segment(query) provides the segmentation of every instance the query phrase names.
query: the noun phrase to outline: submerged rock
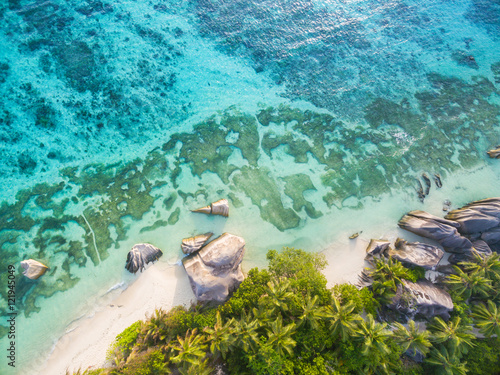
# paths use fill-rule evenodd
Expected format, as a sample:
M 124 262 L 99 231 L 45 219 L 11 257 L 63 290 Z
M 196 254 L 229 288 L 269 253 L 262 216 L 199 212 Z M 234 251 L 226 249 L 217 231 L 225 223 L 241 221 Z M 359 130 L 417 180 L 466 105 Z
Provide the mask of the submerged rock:
M 442 186 L 441 176 L 439 174 L 435 174 L 434 176 L 434 180 L 437 188 L 441 188 Z
M 438 315 L 448 318 L 449 312 L 453 310 L 453 303 L 449 294 L 445 291 L 439 288 L 430 282 L 426 280 L 419 281 L 415 283 L 406 280 L 402 280 L 403 283 L 399 285 L 396 294 L 389 307 L 393 309 L 406 314 L 415 315 L 419 314 L 428 317 L 432 317 Z
M 444 251 L 437 247 L 427 244 L 418 242 L 410 243 L 402 239 L 398 238 L 395 243 L 395 249 L 390 249 L 387 251 L 387 255 L 396 259 L 402 262 L 422 267 L 426 269 L 433 269 L 437 266 L 444 254 Z
M 28 259 L 28 260 L 21 261 L 21 267 L 25 270 L 22 275 L 24 275 L 30 279 L 37 279 L 41 276 L 47 271 L 48 267 L 46 266 L 42 263 L 32 259 Z
M 366 252 L 367 256 L 372 255 L 378 255 L 383 253 L 388 249 L 390 245 L 390 241 L 386 240 L 379 240 L 371 239 L 371 240 L 367 248 L 366 247 Z
M 241 262 L 243 258 L 245 249 L 245 242 L 243 238 L 227 233 L 224 234 L 212 241 L 197 252 L 186 257 L 182 261 L 189 278 L 192 289 L 197 299 L 204 302 L 212 301 L 221 302 L 227 300 L 229 294 L 238 288 L 244 277 L 241 267 Z
M 489 150 L 487 153 L 490 158 L 500 158 L 500 146 L 499 144 L 496 148 L 496 149 Z
M 448 251 L 462 253 L 472 249 L 472 244 L 470 240 L 460 235 L 456 229 L 460 227 L 459 223 L 449 220 L 443 219 L 425 212 L 423 211 L 411 211 L 400 219 L 398 225 L 402 228 L 421 236 L 435 240 L 441 244 Z
M 213 234 L 214 233 L 210 232 L 207 233 L 188 238 L 183 239 L 181 244 L 181 248 L 183 252 L 183 253 L 188 255 L 193 253 L 200 249 L 208 240 Z
M 150 244 L 143 244 L 135 244 L 132 249 L 128 252 L 125 268 L 129 271 L 135 274 L 138 270 L 142 271 L 148 263 L 158 260 L 163 254 L 161 250 Z
M 226 199 L 222 199 L 212 203 L 210 205 L 191 211 L 195 212 L 216 215 L 220 215 L 226 217 L 228 217 L 229 213 L 229 207 L 228 200 Z

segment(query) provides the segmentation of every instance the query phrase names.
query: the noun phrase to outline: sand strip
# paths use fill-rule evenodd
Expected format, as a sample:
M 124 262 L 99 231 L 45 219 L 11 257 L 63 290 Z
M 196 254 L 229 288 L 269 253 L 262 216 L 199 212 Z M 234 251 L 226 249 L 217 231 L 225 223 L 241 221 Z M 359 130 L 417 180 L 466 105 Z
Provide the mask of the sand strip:
M 76 328 L 59 339 L 45 366 L 36 373 L 43 375 L 65 375 L 67 370 L 71 372 L 80 369 L 84 370 L 102 367 L 106 362 L 106 352 L 116 336 L 133 323 L 152 314 L 156 308 L 162 308 L 166 310 L 181 304 L 189 306 L 194 297 L 186 274 L 182 266 L 170 266 L 166 263 L 158 262 L 147 269 L 133 283 L 111 302 L 108 303 L 92 316 L 79 321 Z

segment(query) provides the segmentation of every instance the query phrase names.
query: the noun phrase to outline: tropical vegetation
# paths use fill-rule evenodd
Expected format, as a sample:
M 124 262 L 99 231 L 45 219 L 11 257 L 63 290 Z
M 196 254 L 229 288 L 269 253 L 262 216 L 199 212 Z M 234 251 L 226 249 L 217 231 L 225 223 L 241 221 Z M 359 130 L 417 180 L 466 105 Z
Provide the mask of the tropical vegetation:
M 188 309 L 180 306 L 168 311 L 156 310 L 149 319 L 135 323 L 119 335 L 108 354 L 113 363 L 112 367 L 77 373 L 82 374 L 253 374 L 313 375 L 332 374 L 467 374 L 482 375 L 500 373 L 500 257 L 496 254 L 486 258 L 476 255 L 473 260 L 459 264 L 442 283 L 452 297 L 455 307 L 449 318 L 439 316 L 432 318 L 416 315 L 410 318 L 386 308 L 387 302 L 394 296 L 403 280 L 415 281 L 426 276 L 424 270 L 417 268 L 408 268 L 394 259 L 374 258 L 367 273 L 373 281 L 372 286 L 361 288 L 348 284 L 339 284 L 328 290 L 326 277 L 320 272 L 327 265 L 323 255 L 285 247 L 281 252 L 270 250 L 267 257 L 269 262 L 268 269 L 251 269 L 243 282 L 227 302 L 218 306 L 195 305 Z

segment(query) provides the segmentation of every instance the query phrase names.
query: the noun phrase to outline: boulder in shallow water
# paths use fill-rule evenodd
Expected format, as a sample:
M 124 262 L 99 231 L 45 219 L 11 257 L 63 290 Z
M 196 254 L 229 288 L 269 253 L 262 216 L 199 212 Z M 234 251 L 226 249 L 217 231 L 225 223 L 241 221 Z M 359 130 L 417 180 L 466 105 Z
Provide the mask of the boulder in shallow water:
M 366 252 L 367 256 L 372 255 L 370 256 L 382 254 L 388 249 L 390 245 L 390 241 L 386 240 L 379 240 L 371 239 L 371 240 L 367 248 L 366 247 Z
M 142 271 L 148 263 L 158 260 L 162 255 L 162 251 L 154 246 L 150 244 L 143 243 L 134 245 L 132 249 L 128 252 L 125 268 L 129 271 L 134 274 L 138 271 Z
M 499 144 L 496 148 L 496 149 L 489 150 L 487 153 L 488 154 L 490 158 L 495 158 L 499 159 L 500 157 L 500 146 Z
M 398 286 L 397 292 L 389 307 L 400 312 L 413 316 L 419 314 L 428 317 L 439 315 L 445 318 L 449 318 L 449 312 L 453 310 L 453 303 L 449 294 L 445 291 L 439 288 L 427 280 L 422 280 L 415 283 L 402 279 L 403 283 Z
M 210 205 L 191 211 L 194 212 L 203 213 L 207 214 L 216 215 L 220 215 L 226 217 L 228 217 L 229 213 L 229 205 L 227 199 L 222 199 L 212 203 Z
M 181 244 L 181 248 L 183 252 L 183 253 L 188 255 L 193 253 L 197 251 L 202 248 L 202 247 L 208 240 L 213 234 L 214 233 L 209 232 L 207 233 L 188 238 L 183 239 Z
M 433 269 L 437 266 L 444 254 L 444 251 L 437 247 L 427 244 L 418 242 L 410 243 L 402 239 L 398 238 L 395 243 L 395 249 L 390 249 L 387 251 L 387 255 L 402 262 L 422 267 L 426 269 Z
M 223 302 L 228 299 L 229 294 L 238 288 L 244 277 L 241 267 L 241 262 L 243 258 L 245 249 L 245 242 L 243 238 L 227 233 L 224 234 L 212 241 L 195 253 L 185 257 L 182 261 L 188 275 L 192 289 L 196 297 L 200 301 L 207 302 L 211 301 L 218 302 Z
M 447 251 L 461 253 L 471 250 L 472 244 L 470 240 L 460 235 L 456 229 L 460 227 L 459 223 L 432 215 L 426 212 L 416 210 L 418 211 L 411 211 L 400 219 L 398 225 L 402 228 L 421 236 L 435 240 L 441 244 Z
M 41 276 L 47 271 L 48 267 L 46 266 L 42 263 L 32 259 L 27 259 L 29 260 L 25 260 L 21 261 L 21 267 L 26 271 L 23 271 L 23 275 L 24 275 L 30 279 L 37 279 Z

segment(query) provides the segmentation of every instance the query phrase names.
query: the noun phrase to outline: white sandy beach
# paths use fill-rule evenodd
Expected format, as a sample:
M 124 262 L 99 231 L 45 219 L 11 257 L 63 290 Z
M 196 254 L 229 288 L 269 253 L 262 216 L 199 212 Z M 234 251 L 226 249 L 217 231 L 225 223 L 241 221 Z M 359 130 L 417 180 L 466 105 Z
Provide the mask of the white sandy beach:
M 40 371 L 40 375 L 53 375 L 66 374 L 66 369 L 71 373 L 79 369 L 83 370 L 102 367 L 106 362 L 106 352 L 116 336 L 133 323 L 144 319 L 153 313 L 156 308 L 169 309 L 180 304 L 188 306 L 194 298 L 187 276 L 182 266 L 170 266 L 166 263 L 158 262 L 148 268 L 125 290 L 114 299 L 101 308 L 91 316 L 84 318 L 77 322 L 76 328 L 63 336 L 57 343 L 46 364 Z
M 155 309 L 161 307 L 166 310 L 181 304 L 188 306 L 195 299 L 184 269 L 181 265 L 171 266 L 166 263 L 158 262 L 148 268 L 127 288 L 93 314 L 74 323 L 77 327 L 64 335 L 57 343 L 40 373 L 42 375 L 65 375 L 67 370 L 72 371 L 98 368 L 106 365 L 106 352 L 118 334 L 137 320 L 142 320 L 153 313 Z M 339 282 L 355 282 L 364 265 L 364 250 L 369 242 L 361 237 L 348 242 L 348 246 L 344 246 L 340 249 L 333 245 L 323 251 L 328 263 L 327 268 L 323 271 L 328 280 L 328 288 Z M 243 262 L 244 271 L 250 270 Z

